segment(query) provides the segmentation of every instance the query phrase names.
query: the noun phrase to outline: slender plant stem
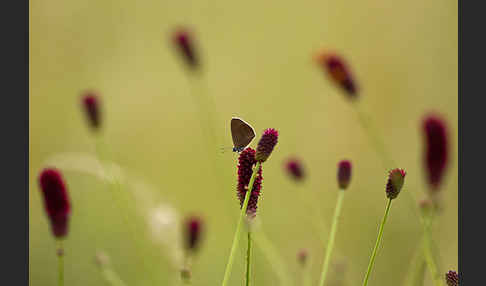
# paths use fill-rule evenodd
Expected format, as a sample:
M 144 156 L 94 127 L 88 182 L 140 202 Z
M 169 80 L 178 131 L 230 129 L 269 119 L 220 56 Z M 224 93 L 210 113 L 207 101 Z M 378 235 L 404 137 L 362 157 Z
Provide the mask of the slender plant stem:
M 432 248 L 432 240 L 430 232 L 431 216 L 429 220 L 425 220 L 424 227 L 424 231 L 423 248 L 425 260 L 435 285 L 439 286 L 443 285 L 442 280 L 439 274 L 438 269 L 433 257 Z
M 105 142 L 101 136 L 101 134 L 97 134 L 96 140 L 95 144 L 97 157 L 100 162 L 101 166 L 107 177 L 108 186 L 111 192 L 115 207 L 118 211 L 122 213 L 122 218 L 125 225 L 128 226 L 129 231 L 131 240 L 137 248 L 141 248 L 140 241 L 137 237 L 135 228 L 128 216 L 128 213 L 122 209 L 122 204 L 120 195 L 122 190 L 122 185 L 117 177 L 114 173 L 112 169 L 107 168 L 103 160 L 110 156 L 104 151 L 107 150 Z M 143 268 L 147 269 L 147 266 L 143 257 L 142 258 L 143 254 L 137 256 Z M 155 280 L 152 276 L 151 278 L 155 284 Z
M 382 221 L 380 225 L 377 239 L 373 250 L 370 259 L 366 274 L 362 285 L 365 286 L 368 284 L 368 280 L 372 270 L 377 252 L 379 245 L 383 235 L 384 226 L 386 222 L 388 216 L 392 201 L 392 199 L 389 199 L 387 203 L 384 215 Z
M 311 267 L 310 263 L 306 263 L 303 270 L 303 281 L 302 285 L 305 286 L 311 286 L 311 276 L 310 269 Z
M 352 104 L 358 116 L 358 120 L 368 136 L 373 146 L 378 154 L 380 154 L 380 158 L 382 159 L 383 166 L 387 169 L 391 168 L 396 166 L 394 161 L 389 154 L 381 137 L 377 131 L 371 120 L 358 104 Z
M 254 240 L 256 244 L 261 250 L 264 256 L 265 256 L 273 270 L 278 277 L 280 281 L 280 285 L 285 286 L 290 284 L 291 279 L 289 276 L 285 262 L 279 254 L 277 250 L 270 239 L 268 239 L 263 231 L 260 230 L 253 233 L 252 239 Z
M 222 286 L 228 285 L 229 278 L 231 273 L 234 260 L 234 255 L 238 246 L 240 238 L 241 226 L 243 222 L 244 216 L 245 218 L 251 192 L 252 192 L 255 179 L 261 166 L 261 162 L 257 162 L 255 167 L 254 167 L 250 181 L 248 185 L 248 190 L 246 193 L 245 197 L 240 213 L 234 237 L 233 242 L 228 260 L 224 276 Z
M 334 245 L 335 237 L 338 223 L 342 207 L 344 196 L 345 191 L 341 189 L 338 193 L 338 197 L 334 214 L 332 223 L 331 230 L 327 246 L 325 250 L 325 257 L 321 274 L 320 282 L 319 285 L 322 286 L 324 285 L 327 275 L 331 256 Z
M 247 249 L 246 266 L 247 266 L 246 273 L 246 286 L 248 286 L 250 285 L 251 273 L 251 258 L 252 246 L 252 242 L 251 231 L 248 231 L 248 244 Z
M 62 239 L 58 239 L 57 241 L 58 247 L 57 246 L 58 265 L 58 284 L 59 286 L 63 286 L 64 284 L 64 252 L 63 243 Z
M 108 268 L 104 268 L 102 271 L 103 275 L 104 278 L 107 283 L 112 286 L 126 286 L 126 285 L 112 269 Z

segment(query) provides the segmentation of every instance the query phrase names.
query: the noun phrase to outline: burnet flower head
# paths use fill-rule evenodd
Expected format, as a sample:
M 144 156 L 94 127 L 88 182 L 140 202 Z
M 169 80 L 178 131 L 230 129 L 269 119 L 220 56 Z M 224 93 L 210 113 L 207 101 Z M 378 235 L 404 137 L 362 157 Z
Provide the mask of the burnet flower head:
M 91 90 L 83 92 L 81 99 L 82 107 L 86 116 L 89 126 L 94 130 L 100 129 L 101 125 L 101 106 L 99 94 Z
M 453 270 L 449 271 L 445 274 L 445 276 L 446 282 L 448 286 L 458 286 L 459 284 L 459 274 L 455 271 L 451 271 Z
M 339 188 L 343 190 L 347 189 L 349 185 L 351 178 L 352 163 L 348 160 L 343 160 L 338 163 L 338 170 L 337 177 Z
M 253 148 L 248 147 L 240 153 L 238 160 L 238 174 L 237 195 L 240 202 L 240 206 L 242 208 L 245 197 L 247 190 L 248 192 L 250 180 L 253 172 L 253 168 L 257 161 L 255 157 L 256 152 Z M 247 210 L 246 212 L 249 217 L 254 217 L 256 213 L 258 199 L 260 195 L 262 184 L 263 177 L 262 176 L 262 168 L 259 168 L 256 178 L 254 182 L 252 191 L 250 195 Z
M 345 60 L 339 55 L 335 53 L 324 51 L 319 51 L 315 57 L 315 61 L 325 70 L 329 77 L 336 85 L 342 89 L 349 98 L 353 99 L 357 98 L 358 93 L 358 89 L 356 83 L 349 67 Z
M 184 27 L 180 27 L 173 33 L 173 42 L 176 48 L 190 69 L 194 70 L 197 69 L 200 65 L 198 57 L 196 53 L 196 49 L 192 32 L 188 29 Z
M 184 225 L 185 231 L 184 235 L 185 241 L 186 250 L 190 252 L 192 252 L 196 251 L 200 243 L 202 234 L 204 228 L 202 219 L 198 216 L 193 215 L 187 218 Z
M 439 116 L 432 114 L 433 115 L 428 115 L 424 118 L 422 126 L 425 144 L 424 157 L 424 164 L 427 181 L 432 191 L 437 191 L 443 179 L 447 167 L 449 156 L 449 144 L 447 128 L 444 120 Z
M 45 210 L 48 216 L 53 234 L 57 238 L 63 238 L 67 235 L 68 231 L 69 220 L 71 212 L 71 208 L 66 185 L 59 170 L 52 168 L 46 168 L 40 173 L 39 182 L 40 187 L 43 197 Z
M 397 197 L 401 190 L 404 184 L 404 180 L 406 175 L 406 172 L 402 169 L 397 168 L 390 171 L 388 177 L 386 187 L 386 196 L 390 199 L 394 199 Z
M 289 176 L 296 181 L 300 181 L 304 180 L 305 176 L 305 171 L 302 163 L 301 160 L 295 157 L 294 157 L 287 159 L 284 163 L 284 169 Z

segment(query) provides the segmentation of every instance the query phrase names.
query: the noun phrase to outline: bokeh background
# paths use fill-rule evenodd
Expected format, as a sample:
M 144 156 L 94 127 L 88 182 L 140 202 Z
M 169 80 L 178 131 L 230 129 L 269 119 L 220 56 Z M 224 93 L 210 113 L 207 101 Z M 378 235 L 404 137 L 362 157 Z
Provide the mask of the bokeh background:
M 457 267 L 457 162 L 457 106 L 458 72 L 457 1 L 432 0 L 390 1 L 207 1 L 89 1 L 31 0 L 30 5 L 30 168 L 29 209 L 30 285 L 55 285 L 57 276 L 56 246 L 43 209 L 36 177 L 44 166 L 55 166 L 62 170 L 69 188 L 73 210 L 69 237 L 65 243 L 66 285 L 106 285 L 94 259 L 98 251 L 110 255 L 112 267 L 128 285 L 178 285 L 180 233 L 179 222 L 189 214 L 198 214 L 205 218 L 205 233 L 199 254 L 193 264 L 193 285 L 219 285 L 222 279 L 239 211 L 236 195 L 236 155 L 230 152 L 220 154 L 219 147 L 232 145 L 229 126 L 231 116 L 242 117 L 253 125 L 259 137 L 265 128 L 274 127 L 280 131 L 279 143 L 264 168 L 263 196 L 259 202 L 258 219 L 259 228 L 281 257 L 291 285 L 299 285 L 302 272 L 295 255 L 302 247 L 311 250 L 313 282 L 318 281 L 324 251 L 322 238 L 328 232 L 337 194 L 336 163 L 343 158 L 352 159 L 354 166 L 352 182 L 345 201 L 333 259 L 332 279 L 344 278 L 343 285 L 359 285 L 364 275 L 385 205 L 385 169 L 358 122 L 351 104 L 312 61 L 313 54 L 321 47 L 337 51 L 348 60 L 361 90 L 359 103 L 369 113 L 395 160 L 408 173 L 404 190 L 417 199 L 424 198 L 426 187 L 422 164 L 423 140 L 420 126 L 423 115 L 431 111 L 440 113 L 449 123 L 451 160 L 443 186 L 443 211 L 433 228 L 441 273 Z M 401 285 L 407 277 L 411 260 L 422 232 L 410 196 L 402 194 L 393 205 L 370 285 Z M 103 100 L 103 133 L 105 162 L 115 167 L 123 188 L 110 191 L 95 153 L 97 139 L 88 127 L 80 106 L 80 93 L 88 88 L 98 90 Z M 201 78 L 195 81 L 174 48 L 170 35 L 181 25 L 191 28 L 197 41 L 203 69 Z M 274 265 L 257 245 L 254 250 L 254 285 L 282 285 Z M 283 171 L 282 164 L 290 156 L 301 157 L 307 172 L 305 184 L 296 184 Z M 245 238 L 233 269 L 231 285 L 243 285 Z M 210 147 L 204 133 L 205 117 L 212 109 L 216 145 Z M 201 105 L 197 98 L 212 98 L 213 104 Z M 320 211 L 321 218 L 309 213 L 309 204 Z

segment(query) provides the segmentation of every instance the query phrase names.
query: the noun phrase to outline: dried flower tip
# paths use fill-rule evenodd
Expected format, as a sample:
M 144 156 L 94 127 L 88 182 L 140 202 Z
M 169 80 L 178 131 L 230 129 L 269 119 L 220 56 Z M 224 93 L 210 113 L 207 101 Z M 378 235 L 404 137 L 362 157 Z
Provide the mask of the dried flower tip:
M 445 121 L 439 117 L 434 115 L 428 115 L 423 122 L 423 128 L 425 143 L 424 165 L 426 170 L 427 180 L 433 191 L 437 191 L 438 188 L 441 182 L 448 163 L 448 139 Z
M 203 224 L 202 219 L 196 216 L 192 216 L 187 219 L 185 223 L 185 229 L 186 247 L 188 251 L 195 251 L 198 247 L 203 229 Z
M 253 172 L 253 168 L 256 163 L 255 155 L 256 151 L 249 147 L 240 153 L 238 160 L 238 174 L 237 195 L 240 201 L 240 209 L 243 205 L 246 193 L 249 187 L 249 183 Z M 257 208 L 257 204 L 261 189 L 262 185 L 262 168 L 260 167 L 257 174 L 254 182 L 252 191 L 250 196 L 246 213 L 251 218 L 255 216 Z
M 195 50 L 192 34 L 187 29 L 183 28 L 179 28 L 174 34 L 173 38 L 174 44 L 175 42 L 176 47 L 182 55 L 185 60 L 190 68 L 194 69 L 198 67 L 199 63 L 196 55 Z
M 433 210 L 434 208 L 434 204 L 431 200 L 427 198 L 428 199 L 424 199 L 419 202 L 419 208 L 423 216 L 429 216 Z
M 98 251 L 95 256 L 95 263 L 100 267 L 104 267 L 109 265 L 110 264 L 110 260 L 108 255 L 105 253 L 101 251 Z
M 306 264 L 308 259 L 308 256 L 309 254 L 307 249 L 301 249 L 297 254 L 297 259 L 298 261 L 301 265 L 303 268 Z
M 82 94 L 82 104 L 89 124 L 92 128 L 94 130 L 98 130 L 101 124 L 101 112 L 100 107 L 99 96 L 94 92 L 92 91 L 88 91 Z
M 400 192 L 402 188 L 404 183 L 404 179 L 406 175 L 406 172 L 402 169 L 396 168 L 398 169 L 394 169 L 389 172 L 388 180 L 386 186 L 386 194 L 389 199 L 395 199 L 398 195 Z
M 59 171 L 52 168 L 47 168 L 42 171 L 39 178 L 39 183 L 43 196 L 45 209 L 49 218 L 52 230 L 55 237 L 60 238 L 66 236 L 68 231 L 68 226 L 70 214 L 70 204 L 65 184 Z
M 181 275 L 181 279 L 185 281 L 187 281 L 191 279 L 191 273 L 190 269 L 186 268 L 182 268 L 180 273 Z
M 289 158 L 284 164 L 284 169 L 286 170 L 290 177 L 291 177 L 297 181 L 302 181 L 305 175 L 304 170 L 302 164 L 300 160 L 296 158 Z
M 357 87 L 354 80 L 350 70 L 347 64 L 339 55 L 323 51 L 321 51 L 315 56 L 315 60 L 321 67 L 325 69 L 328 75 L 332 81 L 344 90 L 349 97 L 353 99 L 357 97 Z
M 256 153 L 256 159 L 257 161 L 262 163 L 266 161 L 272 152 L 274 148 L 278 141 L 278 131 L 272 128 L 270 128 L 265 130 L 257 146 Z
M 337 175 L 338 183 L 340 189 L 345 190 L 348 186 L 350 182 L 351 177 L 352 165 L 350 161 L 348 160 L 343 160 L 338 163 L 338 171 Z
M 445 274 L 445 278 L 448 286 L 458 286 L 459 284 L 459 276 L 457 272 L 455 271 L 449 271 Z

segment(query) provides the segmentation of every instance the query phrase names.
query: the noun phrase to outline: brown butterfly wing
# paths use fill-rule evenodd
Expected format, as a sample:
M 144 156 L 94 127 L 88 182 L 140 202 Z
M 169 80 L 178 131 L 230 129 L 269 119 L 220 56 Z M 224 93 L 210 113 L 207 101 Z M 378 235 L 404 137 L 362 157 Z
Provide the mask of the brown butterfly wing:
M 255 133 L 252 127 L 248 124 L 242 120 L 238 118 L 232 118 L 231 123 L 231 131 L 233 143 L 234 147 L 238 148 L 242 148 L 245 147 L 250 144 L 250 143 L 253 139 L 255 137 Z

